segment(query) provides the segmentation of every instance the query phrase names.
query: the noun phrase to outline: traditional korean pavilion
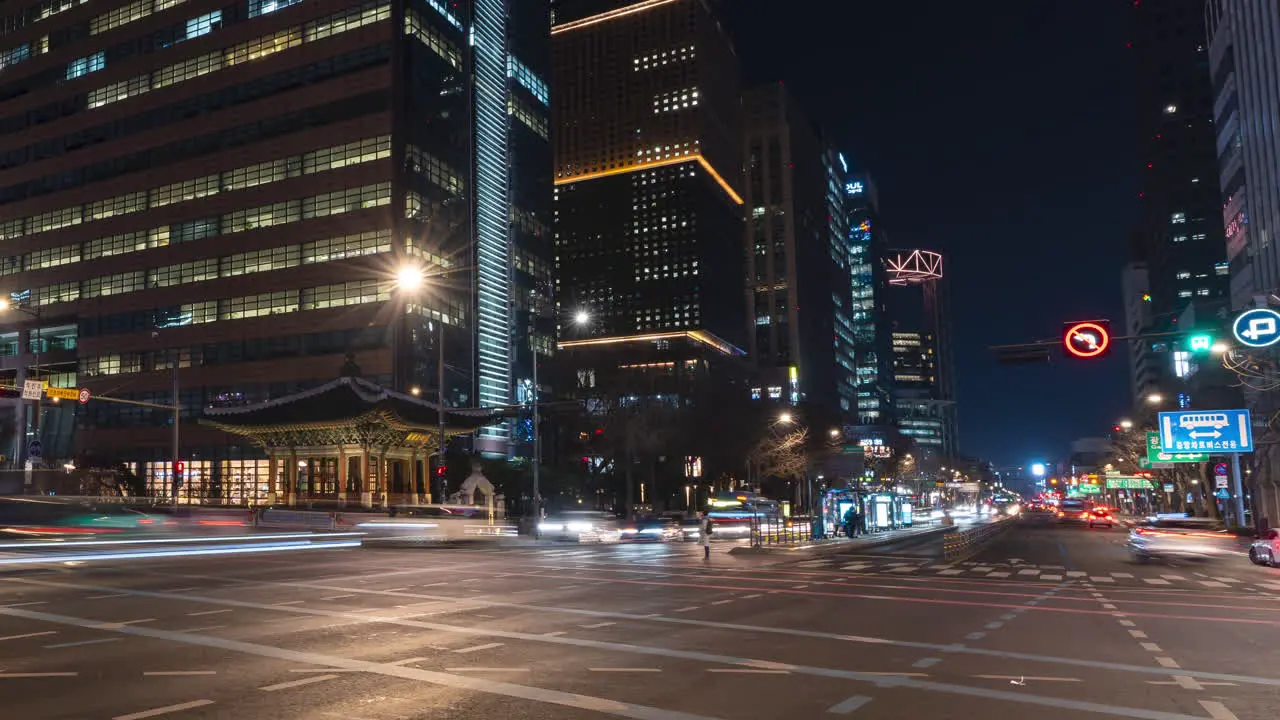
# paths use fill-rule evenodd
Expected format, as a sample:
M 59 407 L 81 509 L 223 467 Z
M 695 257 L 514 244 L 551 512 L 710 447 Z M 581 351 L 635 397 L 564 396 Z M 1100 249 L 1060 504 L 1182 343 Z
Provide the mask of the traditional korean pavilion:
M 351 373 L 319 387 L 254 405 L 207 409 L 199 422 L 244 437 L 263 448 L 270 461 L 270 502 L 294 504 L 321 501 L 387 507 L 405 503 L 431 502 L 428 460 L 439 450 L 440 411 L 438 404 L 376 385 Z M 446 437 L 468 433 L 504 420 L 511 408 L 444 408 L 444 433 Z

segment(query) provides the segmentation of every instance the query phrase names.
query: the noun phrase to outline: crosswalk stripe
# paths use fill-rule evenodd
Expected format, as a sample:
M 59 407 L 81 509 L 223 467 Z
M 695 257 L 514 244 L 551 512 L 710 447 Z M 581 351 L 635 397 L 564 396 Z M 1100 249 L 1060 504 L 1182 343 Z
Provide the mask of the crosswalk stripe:
M 1149 584 L 1156 585 L 1170 585 L 1171 583 L 1167 580 L 1156 578 L 1144 578 L 1144 581 Z

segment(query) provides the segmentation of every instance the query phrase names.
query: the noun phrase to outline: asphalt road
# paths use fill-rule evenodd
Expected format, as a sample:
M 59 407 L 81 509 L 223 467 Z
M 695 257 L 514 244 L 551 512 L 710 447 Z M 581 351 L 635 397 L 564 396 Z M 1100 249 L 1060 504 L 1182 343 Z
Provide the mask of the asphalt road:
M 707 562 L 694 544 L 594 547 L 320 549 L 276 554 L 122 560 L 66 566 L 12 568 L 0 574 L 0 716 L 46 720 L 173 718 L 390 720 L 416 718 L 569 719 L 615 717 L 673 720 L 700 718 L 1071 718 L 1102 716 L 1157 719 L 1275 719 L 1280 669 L 1271 659 L 1280 637 L 1280 573 L 1241 562 L 1182 566 L 1130 564 L 1121 547 L 1123 531 L 1020 528 L 968 563 L 945 563 L 924 549 L 879 548 L 860 554 L 797 561 L 727 555 L 721 545 Z

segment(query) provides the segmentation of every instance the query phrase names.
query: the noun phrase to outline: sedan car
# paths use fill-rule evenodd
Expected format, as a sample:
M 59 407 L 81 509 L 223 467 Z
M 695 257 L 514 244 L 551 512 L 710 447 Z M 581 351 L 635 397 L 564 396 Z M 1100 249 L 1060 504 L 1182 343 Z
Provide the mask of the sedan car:
M 1095 507 L 1087 513 L 1087 524 L 1090 529 L 1096 526 L 1104 526 L 1111 529 L 1114 525 L 1114 519 L 1109 509 L 1102 507 Z
M 1076 523 L 1083 524 L 1087 523 L 1090 514 L 1092 510 L 1092 504 L 1086 501 L 1077 499 L 1067 499 L 1062 501 L 1058 509 L 1057 515 L 1058 519 L 1061 524 L 1069 524 Z
M 539 534 L 545 539 L 579 542 L 587 542 L 616 543 L 622 538 L 621 525 L 616 517 L 608 513 L 593 511 L 567 511 L 550 515 L 538 525 Z
M 668 542 L 681 539 L 682 535 L 682 529 L 680 523 L 672 519 L 660 517 L 645 517 L 629 523 L 622 523 L 620 529 L 622 541 L 639 542 Z
M 1249 551 L 1249 560 L 1256 564 L 1272 567 L 1280 567 L 1280 531 L 1272 529 L 1264 532 L 1260 537 L 1253 541 Z
M 1137 563 L 1145 563 L 1153 559 L 1171 558 L 1184 559 L 1209 559 L 1243 554 L 1239 539 L 1227 531 L 1216 521 L 1206 518 L 1150 518 L 1130 531 L 1127 546 Z

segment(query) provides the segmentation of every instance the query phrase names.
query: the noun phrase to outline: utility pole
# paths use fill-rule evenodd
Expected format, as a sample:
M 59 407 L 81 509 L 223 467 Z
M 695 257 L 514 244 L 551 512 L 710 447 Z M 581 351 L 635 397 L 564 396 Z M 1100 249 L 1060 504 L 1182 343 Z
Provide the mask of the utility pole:
M 182 478 L 178 471 L 180 456 L 180 413 L 179 390 L 179 363 L 181 351 L 175 349 L 173 358 L 172 379 L 172 447 L 171 466 L 173 485 L 173 505 L 177 504 L 179 491 L 182 483 Z
M 445 360 L 444 343 L 444 325 L 443 321 L 437 321 L 438 327 L 438 366 L 437 370 L 438 430 L 438 452 L 439 456 L 437 468 L 445 469 L 446 446 L 445 429 Z M 445 503 L 447 478 L 441 473 L 439 481 L 439 497 L 438 502 Z
M 539 405 L 538 360 L 536 347 L 531 332 L 531 339 L 530 343 L 533 367 L 532 371 L 533 379 L 533 446 L 533 496 L 535 531 L 536 538 L 536 527 L 541 523 L 540 480 L 540 438 Z

